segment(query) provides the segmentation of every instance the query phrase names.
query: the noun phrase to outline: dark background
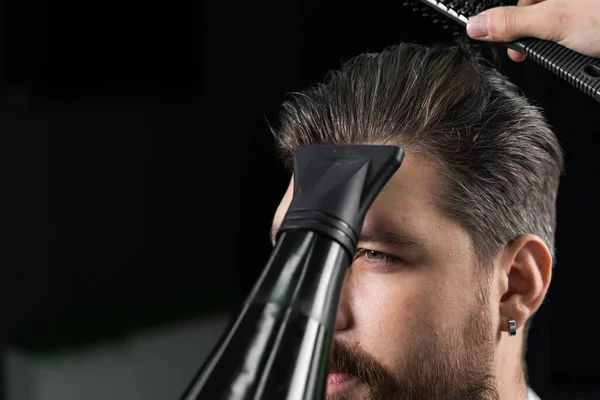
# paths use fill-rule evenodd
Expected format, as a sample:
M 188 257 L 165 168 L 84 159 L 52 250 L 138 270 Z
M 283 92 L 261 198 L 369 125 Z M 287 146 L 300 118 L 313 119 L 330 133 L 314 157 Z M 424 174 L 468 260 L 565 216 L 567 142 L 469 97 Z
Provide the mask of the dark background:
M 354 5 L 340 1 L 206 1 L 195 5 L 110 2 L 16 1 L 2 2 L 0 42 L 0 223 L 2 230 L 0 289 L 2 336 L 8 345 L 45 352 L 113 340 L 141 329 L 238 306 L 264 265 L 270 250 L 267 234 L 272 214 L 287 183 L 287 177 L 275 155 L 265 118 L 274 119 L 286 92 L 301 89 L 354 55 L 406 41 L 425 43 L 453 41 L 453 37 L 398 3 L 371 1 Z M 600 399 L 597 333 L 593 328 L 599 303 L 595 287 L 600 275 L 595 263 L 598 219 L 595 194 L 600 105 L 532 63 L 514 64 L 501 52 L 498 68 L 521 86 L 528 97 L 544 108 L 566 151 L 566 172 L 560 192 L 557 243 L 558 261 L 548 299 L 536 317 L 530 336 L 529 367 L 531 382 L 543 399 L 576 398 L 577 393 Z

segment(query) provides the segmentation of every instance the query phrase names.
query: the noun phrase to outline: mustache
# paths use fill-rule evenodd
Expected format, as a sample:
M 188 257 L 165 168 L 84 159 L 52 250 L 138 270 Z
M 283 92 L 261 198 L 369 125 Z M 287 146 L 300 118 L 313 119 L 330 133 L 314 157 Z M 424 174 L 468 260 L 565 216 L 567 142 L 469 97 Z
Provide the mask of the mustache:
M 350 346 L 342 342 L 334 341 L 330 359 L 329 360 L 329 373 L 342 373 L 358 377 L 362 382 L 366 384 L 372 389 L 376 388 L 380 390 L 390 389 L 396 386 L 396 379 L 389 371 L 374 358 L 360 348 L 358 345 Z

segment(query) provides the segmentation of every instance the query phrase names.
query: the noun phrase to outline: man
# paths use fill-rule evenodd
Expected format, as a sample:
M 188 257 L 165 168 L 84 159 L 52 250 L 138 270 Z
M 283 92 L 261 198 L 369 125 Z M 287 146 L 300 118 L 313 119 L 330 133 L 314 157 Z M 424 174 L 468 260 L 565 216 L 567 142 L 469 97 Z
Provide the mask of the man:
M 510 82 L 463 48 L 433 47 L 403 44 L 376 54 L 364 54 L 346 63 L 340 71 L 332 72 L 325 82 L 295 95 L 283 105 L 279 126 L 273 129 L 289 167 L 293 152 L 300 144 L 395 144 L 407 151 L 402 165 L 380 193 L 367 214 L 356 254 L 344 282 L 337 314 L 327 391 L 327 399 L 482 399 L 523 400 L 536 397 L 527 387 L 524 357 L 528 322 L 542 303 L 551 280 L 555 223 L 555 203 L 563 162 L 559 143 L 538 109 L 527 102 Z M 273 235 L 277 230 L 293 197 L 293 178 L 274 216 Z

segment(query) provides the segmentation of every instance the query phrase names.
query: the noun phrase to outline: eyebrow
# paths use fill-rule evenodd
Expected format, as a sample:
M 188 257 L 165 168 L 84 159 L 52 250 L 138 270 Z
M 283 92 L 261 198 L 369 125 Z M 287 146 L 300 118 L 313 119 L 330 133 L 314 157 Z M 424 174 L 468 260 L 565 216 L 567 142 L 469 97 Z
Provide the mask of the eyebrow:
M 393 248 L 413 251 L 421 253 L 426 252 L 427 248 L 423 242 L 406 232 L 388 229 L 387 226 L 370 224 L 364 226 L 359 239 L 359 243 L 374 243 Z M 269 233 L 269 237 L 272 244 L 274 244 L 276 240 L 276 236 L 280 226 L 273 223 Z
M 360 236 L 359 243 L 374 243 L 393 248 L 413 251 L 421 253 L 426 252 L 427 248 L 423 241 L 422 241 L 405 231 L 394 229 L 389 229 L 387 226 L 379 224 L 370 224 L 364 226 Z

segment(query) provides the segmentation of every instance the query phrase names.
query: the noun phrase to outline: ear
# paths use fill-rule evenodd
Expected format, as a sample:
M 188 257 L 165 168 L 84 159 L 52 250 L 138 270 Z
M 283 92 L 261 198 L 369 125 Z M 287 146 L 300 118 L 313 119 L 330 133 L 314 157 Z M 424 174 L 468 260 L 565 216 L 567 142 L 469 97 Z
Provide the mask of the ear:
M 517 330 L 523 327 L 528 319 L 535 313 L 542 303 L 546 295 L 551 280 L 552 266 L 552 256 L 546 244 L 537 235 L 527 234 L 519 237 L 507 245 L 501 258 L 501 291 L 502 295 L 499 312 L 502 331 L 509 332 L 508 319 L 513 318 L 516 322 Z

